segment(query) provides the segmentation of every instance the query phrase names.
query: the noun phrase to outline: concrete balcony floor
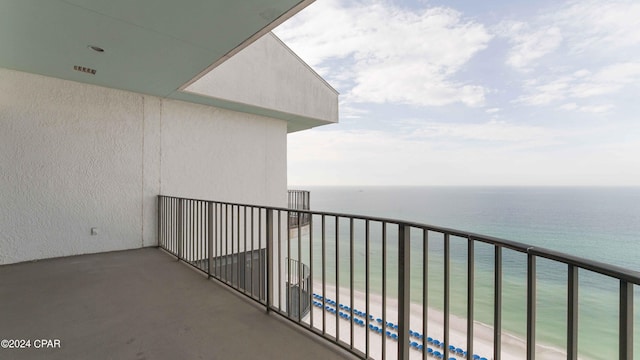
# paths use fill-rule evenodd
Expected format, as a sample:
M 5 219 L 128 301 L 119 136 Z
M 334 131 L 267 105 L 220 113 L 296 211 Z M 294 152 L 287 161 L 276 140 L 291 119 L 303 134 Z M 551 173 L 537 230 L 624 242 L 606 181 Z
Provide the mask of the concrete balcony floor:
M 272 359 L 319 359 L 354 358 L 349 354 L 301 329 L 274 314 L 267 314 L 264 308 L 218 283 L 208 279 L 159 249 L 148 248 L 143 249 L 42 260 L 34 262 L 0 266 L 0 339 L 31 339 L 31 349 L 0 349 L 0 359 Z M 61 349 L 35 349 L 34 339 L 60 339 Z

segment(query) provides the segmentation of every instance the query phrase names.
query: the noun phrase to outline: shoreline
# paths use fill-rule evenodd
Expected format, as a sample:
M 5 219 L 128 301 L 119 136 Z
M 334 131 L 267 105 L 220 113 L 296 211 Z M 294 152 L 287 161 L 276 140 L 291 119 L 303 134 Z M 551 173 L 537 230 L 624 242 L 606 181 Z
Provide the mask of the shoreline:
M 322 330 L 322 317 L 325 316 L 326 325 L 325 332 L 335 338 L 336 332 L 336 320 L 338 318 L 339 340 L 351 345 L 351 324 L 353 324 L 353 348 L 365 353 L 366 341 L 366 334 L 369 333 L 369 357 L 382 359 L 382 343 L 385 342 L 386 359 L 397 359 L 397 342 L 383 333 L 390 328 L 385 327 L 382 334 L 353 323 L 353 321 L 341 318 L 336 314 L 340 311 L 349 312 L 335 307 L 336 315 L 312 305 L 311 310 L 313 314 L 313 327 Z M 474 326 L 474 353 L 487 359 L 493 359 L 493 326 L 475 321 Z M 516 335 L 502 331 L 501 358 L 518 360 L 526 357 L 526 341 Z M 449 321 L 449 344 L 466 350 L 466 319 L 450 314 Z M 427 335 L 435 339 L 443 340 L 444 312 L 428 307 Z M 366 307 L 366 296 L 364 292 L 353 289 L 354 299 L 350 302 L 350 292 L 348 288 L 340 287 L 339 296 L 339 302 L 364 312 Z M 566 352 L 551 345 L 537 343 L 536 348 L 536 355 L 541 358 L 552 360 L 566 359 Z M 382 295 L 371 292 L 369 296 L 370 314 L 375 317 L 369 324 L 382 327 L 375 319 L 382 318 Z M 420 304 L 411 303 L 410 318 L 410 329 L 422 334 L 422 308 Z M 387 297 L 386 306 L 386 321 L 397 324 L 397 300 Z M 315 285 L 313 292 L 335 301 L 337 297 L 335 285 L 326 284 L 326 294 L 322 294 L 322 286 Z M 422 351 L 410 346 L 410 359 L 422 359 Z M 424 347 L 429 347 L 436 351 L 443 353 L 443 349 L 427 343 Z M 419 338 L 411 336 L 409 341 L 424 344 Z M 465 359 L 465 357 L 455 354 L 449 354 L 456 359 Z M 309 323 L 311 316 L 306 315 L 304 321 Z

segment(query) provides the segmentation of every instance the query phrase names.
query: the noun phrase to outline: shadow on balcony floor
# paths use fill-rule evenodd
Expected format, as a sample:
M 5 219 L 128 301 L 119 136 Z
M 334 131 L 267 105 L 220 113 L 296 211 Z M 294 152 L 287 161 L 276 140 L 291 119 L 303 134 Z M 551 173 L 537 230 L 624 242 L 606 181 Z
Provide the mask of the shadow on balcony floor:
M 349 355 L 272 315 L 267 314 L 263 308 L 215 282 L 207 279 L 164 252 L 153 248 L 53 259 L 10 265 L 0 266 L 0 339 L 31 339 L 31 349 L 0 349 L 0 358 L 5 359 L 286 359 L 318 359 L 351 358 Z M 34 339 L 60 339 L 60 349 L 36 349 Z

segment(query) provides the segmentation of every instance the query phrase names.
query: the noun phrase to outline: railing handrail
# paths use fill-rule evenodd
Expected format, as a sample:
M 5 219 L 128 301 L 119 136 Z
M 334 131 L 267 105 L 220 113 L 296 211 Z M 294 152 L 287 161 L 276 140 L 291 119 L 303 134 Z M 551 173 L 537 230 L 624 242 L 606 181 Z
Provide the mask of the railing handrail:
M 614 265 L 580 257 L 542 247 L 533 246 L 511 240 L 444 227 L 417 222 L 390 218 L 343 213 L 311 210 L 303 210 L 295 209 L 296 213 L 353 219 L 362 220 L 408 226 L 425 230 L 450 234 L 457 237 L 466 238 L 509 249 L 519 252 L 549 259 L 622 280 L 640 286 L 640 272 Z M 158 195 L 159 197 L 216 203 L 226 205 L 260 208 L 277 211 L 293 211 L 289 208 L 265 205 L 249 204 L 212 200 L 189 198 L 167 195 Z

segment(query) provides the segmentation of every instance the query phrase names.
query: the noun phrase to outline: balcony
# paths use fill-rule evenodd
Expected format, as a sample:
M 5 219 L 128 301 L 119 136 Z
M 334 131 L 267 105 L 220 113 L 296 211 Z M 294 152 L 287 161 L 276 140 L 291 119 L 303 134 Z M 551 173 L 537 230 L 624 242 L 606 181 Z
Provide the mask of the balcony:
M 579 352 L 580 280 L 594 273 L 617 282 L 617 358 L 634 360 L 634 295 L 640 284 L 640 273 L 506 240 L 422 224 L 373 217 L 172 197 L 158 196 L 158 222 L 159 247 L 46 260 L 0 267 L 0 304 L 3 310 L 0 337 L 4 339 L 60 339 L 60 349 L 1 349 L 3 355 L 18 359 L 121 358 L 139 359 L 210 358 L 295 358 L 456 359 L 567 359 L 590 358 Z M 565 270 L 566 310 L 562 323 L 567 335 L 564 349 L 553 349 L 538 340 L 538 307 L 545 304 L 547 293 L 539 291 L 540 279 L 537 264 L 550 262 Z M 518 345 L 503 327 L 504 284 L 502 276 L 508 270 L 507 253 L 518 256 L 524 266 L 526 297 L 526 338 Z M 464 316 L 456 315 L 454 288 L 464 287 Z M 462 284 L 456 283 L 456 265 L 461 249 L 466 264 Z M 478 267 L 492 267 L 494 276 L 488 283 L 475 272 Z M 432 271 L 442 269 L 442 292 L 434 291 Z M 489 306 L 492 320 L 489 326 L 477 322 Z M 442 312 L 432 308 L 434 297 L 443 303 Z M 308 216 L 308 224 L 298 220 L 292 227 L 290 218 Z
M 215 278 L 278 315 L 362 358 L 391 359 L 535 359 L 574 359 L 585 357 L 579 352 L 580 280 L 601 276 L 617 283 L 618 300 L 616 353 L 620 359 L 633 359 L 634 295 L 640 283 L 640 273 L 633 271 L 511 241 L 450 229 L 391 219 L 286 208 L 279 208 L 160 196 L 159 238 L 160 246 L 208 276 Z M 558 270 L 558 278 L 566 292 L 565 313 L 560 325 L 567 331 L 565 348 L 553 348 L 537 340 L 538 326 L 537 309 L 549 300 L 547 291 L 538 291 L 538 285 L 543 283 L 537 270 L 538 262 Z M 521 315 L 526 318 L 525 336 L 520 343 L 503 327 L 503 304 L 513 301 L 503 294 L 503 273 L 513 270 L 513 264 L 522 265 L 526 305 Z M 441 270 L 442 287 L 439 291 L 429 284 L 435 269 Z M 493 269 L 493 278 L 488 279 L 475 275 L 478 267 Z M 459 300 L 461 285 L 464 309 L 453 309 L 454 300 Z M 312 304 L 312 310 L 306 315 L 300 305 L 306 302 Z M 308 276 L 301 266 L 291 266 L 292 261 L 309 265 Z M 431 307 L 434 298 L 443 305 L 441 312 Z M 486 317 L 491 314 L 490 324 L 479 323 L 477 319 Z M 309 217 L 307 222 L 300 221 L 303 216 Z
M 141 249 L 52 259 L 9 265 L 0 267 L 0 307 L 2 311 L 0 326 L 0 339 L 31 339 L 30 349 L 0 349 L 0 359 L 270 359 L 315 359 L 354 358 L 344 352 L 319 341 L 306 332 L 298 331 L 282 319 L 265 312 L 265 308 L 228 289 L 218 281 L 210 281 L 156 247 Z M 60 348 L 36 348 L 35 339 L 60 339 Z

